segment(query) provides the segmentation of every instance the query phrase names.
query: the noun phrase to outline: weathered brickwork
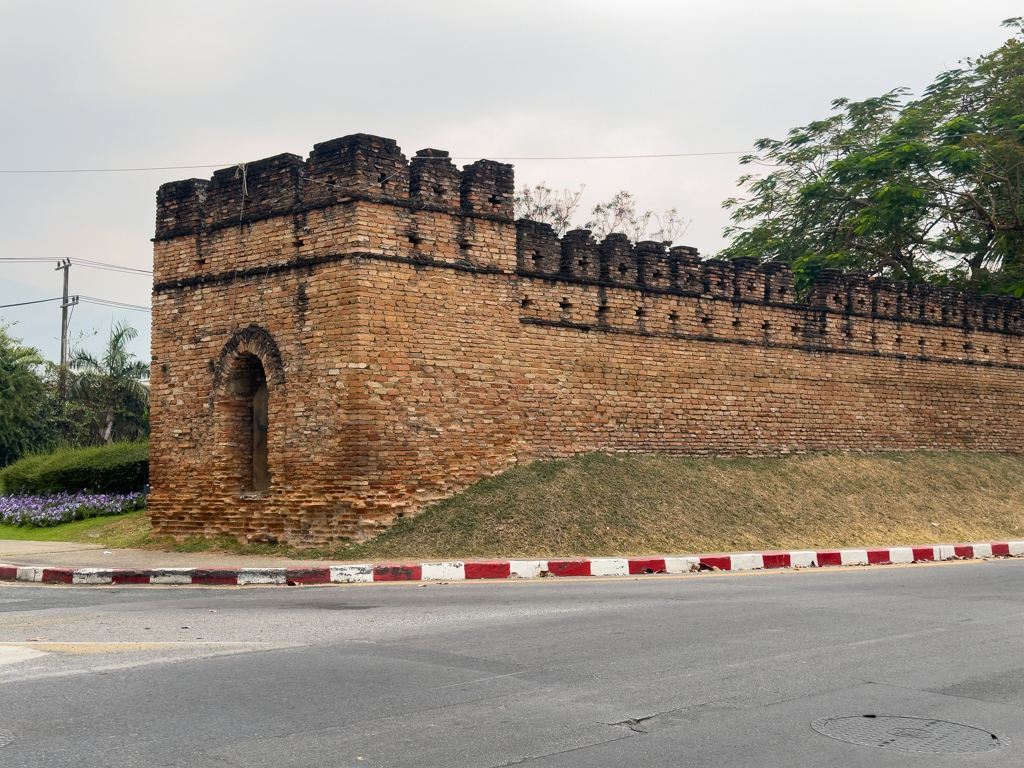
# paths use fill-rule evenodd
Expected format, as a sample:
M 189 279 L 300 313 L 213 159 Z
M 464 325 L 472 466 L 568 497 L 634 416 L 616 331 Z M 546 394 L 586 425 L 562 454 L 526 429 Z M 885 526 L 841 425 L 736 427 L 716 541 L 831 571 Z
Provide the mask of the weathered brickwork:
M 1019 452 L 1024 450 L 1024 309 L 1020 301 L 824 273 L 806 302 L 795 302 L 792 275 L 784 265 L 700 260 L 694 250 L 612 236 L 599 243 L 581 229 L 558 239 L 547 225 L 512 220 L 512 166 L 483 160 L 460 170 L 440 150 L 422 150 L 409 162 L 391 139 L 356 135 L 316 145 L 308 159 L 283 155 L 160 187 L 154 260 L 152 421 L 150 513 L 157 533 L 228 535 L 306 544 L 373 535 L 424 505 L 519 462 L 596 450 L 728 455 L 765 455 L 840 448 L 863 451 L 928 448 Z

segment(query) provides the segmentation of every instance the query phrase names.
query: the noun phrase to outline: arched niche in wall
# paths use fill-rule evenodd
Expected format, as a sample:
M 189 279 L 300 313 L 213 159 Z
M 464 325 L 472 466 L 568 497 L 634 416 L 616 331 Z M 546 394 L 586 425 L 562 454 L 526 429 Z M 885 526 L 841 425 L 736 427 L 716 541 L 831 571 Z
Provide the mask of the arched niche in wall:
M 256 326 L 251 326 L 235 334 L 223 349 L 214 371 L 215 415 L 218 425 L 218 446 L 223 456 L 225 478 L 241 492 L 261 493 L 271 489 L 273 478 L 273 443 L 275 432 L 273 417 L 275 401 L 283 394 L 284 375 L 279 349 L 268 332 Z

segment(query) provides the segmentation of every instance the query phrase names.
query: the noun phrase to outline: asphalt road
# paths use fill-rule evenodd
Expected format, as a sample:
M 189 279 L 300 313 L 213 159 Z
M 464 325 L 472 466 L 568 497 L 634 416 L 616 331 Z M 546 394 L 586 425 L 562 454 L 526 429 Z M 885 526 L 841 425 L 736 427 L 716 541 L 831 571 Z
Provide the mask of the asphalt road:
M 927 565 L 661 577 L 436 584 L 379 584 L 289 588 L 99 587 L 0 586 L 0 745 L 0 766 L 108 768 L 123 766 L 300 767 L 413 766 L 453 768 L 607 766 L 1024 766 L 1024 560 Z M 1010 737 L 1011 746 L 974 755 L 936 755 L 843 742 L 816 733 L 809 724 L 820 717 L 887 714 L 964 723 Z

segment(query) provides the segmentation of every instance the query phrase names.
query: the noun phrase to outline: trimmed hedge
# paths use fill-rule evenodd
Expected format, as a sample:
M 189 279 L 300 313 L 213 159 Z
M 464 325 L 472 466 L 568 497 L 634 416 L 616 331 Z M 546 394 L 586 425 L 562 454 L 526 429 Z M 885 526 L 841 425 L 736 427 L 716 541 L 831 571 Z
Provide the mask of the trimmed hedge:
M 0 471 L 0 492 L 7 494 L 38 494 L 87 491 L 98 493 L 124 494 L 142 491 L 148 481 L 149 467 L 149 444 L 145 443 L 123 443 L 100 447 L 69 449 L 61 449 L 52 453 L 26 457 Z

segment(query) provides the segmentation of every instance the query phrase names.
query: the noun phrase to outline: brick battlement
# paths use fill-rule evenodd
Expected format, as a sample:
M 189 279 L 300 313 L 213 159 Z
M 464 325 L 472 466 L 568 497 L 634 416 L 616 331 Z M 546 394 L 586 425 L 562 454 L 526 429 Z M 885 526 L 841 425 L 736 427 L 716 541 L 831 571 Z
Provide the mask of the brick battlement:
M 823 271 L 805 299 L 797 299 L 790 269 L 775 262 L 701 260 L 696 249 L 611 235 L 599 242 L 585 229 L 557 237 L 548 225 L 512 219 L 513 167 L 484 159 L 459 170 L 443 150 L 425 149 L 408 161 L 393 140 L 359 134 L 317 144 L 307 158 L 285 154 L 218 171 L 209 179 L 165 183 L 158 192 L 154 263 L 150 514 L 157 534 L 204 534 L 308 544 L 372 536 L 430 503 L 519 462 L 591 451 L 635 451 L 701 455 L 770 455 L 819 450 L 949 450 L 1024 451 L 1024 306 L 1019 299 L 970 294 Z
M 156 241 L 257 222 L 273 217 L 293 215 L 357 199 L 511 221 L 514 190 L 512 166 L 483 159 L 459 171 L 442 150 L 423 149 L 409 162 L 393 140 L 360 134 L 314 145 L 307 161 L 296 155 L 284 154 L 216 171 L 211 180 L 190 179 L 161 185 L 157 195 Z
M 517 221 L 517 273 L 527 277 L 664 294 L 742 302 L 934 326 L 995 332 L 1017 336 L 1024 335 L 1024 301 L 1015 297 L 985 295 L 825 270 L 821 273 L 804 301 L 797 302 L 792 272 L 786 264 L 775 262 L 760 264 L 753 259 L 700 261 L 696 249 L 686 246 L 667 247 L 662 243 L 646 241 L 633 244 L 624 236 L 614 233 L 599 244 L 588 230 L 576 229 L 559 239 L 549 225 L 525 220 Z

